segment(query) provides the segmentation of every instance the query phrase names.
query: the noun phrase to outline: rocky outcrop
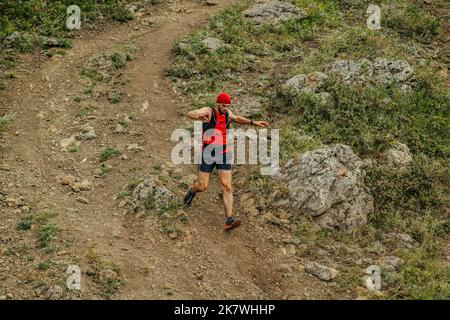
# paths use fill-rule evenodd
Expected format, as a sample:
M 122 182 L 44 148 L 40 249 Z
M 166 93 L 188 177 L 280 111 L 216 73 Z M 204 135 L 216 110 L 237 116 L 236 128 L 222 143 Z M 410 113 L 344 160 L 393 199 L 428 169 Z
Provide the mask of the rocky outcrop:
M 313 72 L 306 75 L 304 74 L 299 74 L 287 80 L 283 87 L 284 90 L 289 92 L 295 95 L 303 93 L 310 94 L 314 95 L 318 100 L 321 105 L 326 105 L 332 101 L 332 97 L 330 93 L 323 91 L 325 90 L 324 86 L 325 82 L 328 78 L 328 76 L 321 72 Z
M 270 23 L 275 24 L 295 19 L 299 19 L 305 16 L 301 9 L 294 5 L 286 2 L 276 1 L 265 1 L 261 3 L 258 3 L 254 6 L 244 11 L 244 16 L 251 20 L 253 22 L 257 24 L 265 24 Z
M 177 196 L 171 191 L 167 188 L 154 176 L 151 176 L 145 180 L 137 185 L 133 191 L 132 195 L 135 211 L 139 211 L 141 209 L 151 210 L 154 209 L 159 209 L 167 207 L 173 202 L 177 201 Z
M 407 90 L 414 86 L 416 79 L 415 72 L 408 62 L 403 60 L 393 60 L 382 58 L 377 58 L 372 61 L 364 58 L 357 61 L 353 60 L 339 60 L 332 63 L 329 67 L 330 72 L 337 74 L 346 84 L 364 84 L 368 83 L 382 85 L 394 85 L 403 90 Z
M 369 214 L 373 212 L 373 199 L 364 184 L 365 173 L 363 169 L 364 164 L 349 146 L 339 144 L 329 146 L 308 152 L 295 159 L 291 159 L 282 170 L 281 176 L 287 183 L 293 211 L 297 214 L 309 214 L 322 228 L 349 231 L 356 230 L 365 225 Z

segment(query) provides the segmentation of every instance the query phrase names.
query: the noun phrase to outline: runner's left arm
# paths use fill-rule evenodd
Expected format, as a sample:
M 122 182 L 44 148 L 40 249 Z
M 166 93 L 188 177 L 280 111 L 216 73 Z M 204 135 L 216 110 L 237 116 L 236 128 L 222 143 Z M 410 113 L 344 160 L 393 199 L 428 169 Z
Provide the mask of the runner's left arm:
M 269 123 L 265 121 L 254 121 L 245 117 L 241 116 L 235 115 L 229 110 L 228 110 L 230 118 L 235 122 L 241 124 L 251 125 L 255 125 L 259 127 L 268 127 L 269 125 Z

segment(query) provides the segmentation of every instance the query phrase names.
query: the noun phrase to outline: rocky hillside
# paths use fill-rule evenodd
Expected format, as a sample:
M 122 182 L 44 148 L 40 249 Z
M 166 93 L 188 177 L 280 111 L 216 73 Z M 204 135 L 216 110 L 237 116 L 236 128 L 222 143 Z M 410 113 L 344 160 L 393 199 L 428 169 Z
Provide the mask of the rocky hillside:
M 381 11 L 381 30 L 367 28 L 369 1 L 338 0 L 188 1 L 87 1 L 82 1 L 83 22 L 81 30 L 68 31 L 64 27 L 66 1 L 36 1 L 30 4 L 3 1 L 0 11 L 0 299 L 442 299 L 450 299 L 449 112 L 449 4 L 445 1 L 377 1 Z M 258 166 L 234 166 L 234 208 L 244 225 L 230 233 L 222 233 L 223 213 L 220 188 L 214 173 L 207 193 L 199 195 L 188 210 L 179 203 L 187 187 L 195 178 L 196 166 L 174 166 L 170 160 L 172 130 L 192 127 L 184 112 L 210 104 L 222 89 L 233 94 L 234 112 L 255 119 L 269 119 L 272 128 L 280 129 L 281 171 L 275 176 L 262 176 Z M 373 265 L 381 268 L 381 291 L 370 290 L 366 285 L 367 269 Z M 80 267 L 81 291 L 66 288 L 67 268 L 72 264 Z

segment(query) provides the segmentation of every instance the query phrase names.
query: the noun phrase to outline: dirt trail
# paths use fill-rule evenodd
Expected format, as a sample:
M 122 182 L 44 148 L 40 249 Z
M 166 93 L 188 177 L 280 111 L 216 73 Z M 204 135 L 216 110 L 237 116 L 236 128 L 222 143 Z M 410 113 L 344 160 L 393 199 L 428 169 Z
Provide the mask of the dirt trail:
M 114 27 L 97 34 L 89 34 L 75 41 L 74 47 L 67 55 L 52 58 L 30 72 L 21 72 L 0 100 L 0 109 L 17 113 L 8 132 L 0 154 L 1 163 L 9 166 L 12 170 L 1 173 L 1 189 L 7 190 L 8 196 L 17 198 L 23 196 L 25 202 L 36 212 L 47 209 L 59 213 L 55 221 L 63 230 L 64 244 L 84 272 L 87 267 L 85 257 L 88 249 L 93 248 L 107 260 L 113 261 L 120 266 L 126 283 L 116 297 L 126 299 L 169 299 L 286 298 L 327 298 L 333 293 L 332 288 L 309 275 L 295 272 L 284 274 L 278 271 L 280 265 L 287 264 L 293 269 L 301 265 L 297 258 L 281 254 L 278 249 L 282 231 L 263 224 L 257 217 L 243 217 L 244 225 L 231 233 L 222 233 L 223 216 L 222 205 L 215 177 L 207 193 L 199 196 L 186 212 L 190 220 L 185 229 L 186 235 L 174 241 L 162 234 L 148 219 L 125 213 L 113 198 L 132 179 L 149 173 L 153 166 L 169 162 L 171 149 L 170 134 L 175 128 L 183 127 L 186 119 L 177 112 L 183 101 L 162 73 L 169 62 L 171 48 L 175 40 L 192 31 L 213 14 L 234 1 L 222 0 L 219 6 L 205 6 L 189 1 L 182 1 L 177 5 L 187 11 L 170 12 L 170 18 L 164 17 L 165 7 L 159 7 L 160 21 L 152 30 L 135 29 L 136 22 Z M 100 102 L 96 117 L 86 121 L 95 128 L 98 138 L 84 143 L 78 153 L 61 152 L 58 142 L 77 133 L 84 122 L 77 118 L 74 97 L 84 89 L 85 81 L 80 75 L 80 66 L 93 55 L 110 50 L 118 43 L 126 43 L 133 38 L 140 49 L 135 59 L 127 65 L 124 73 L 131 81 L 125 85 L 126 96 L 122 102 L 116 105 Z M 94 179 L 100 152 L 105 146 L 115 146 L 128 155 L 128 161 L 117 158 L 110 161 L 114 168 L 105 178 Z M 94 182 L 93 190 L 80 194 L 89 201 L 85 205 L 75 200 L 78 195 L 58 183 L 57 175 L 68 174 Z M 111 123 L 129 113 L 138 115 L 132 123 L 130 135 L 113 134 Z M 2 208 L 2 229 L 13 234 L 18 217 L 13 210 Z M 83 274 L 82 298 L 97 298 L 95 285 Z M 125 150 L 129 143 L 137 143 L 145 149 L 141 152 L 130 152 Z M 149 100 L 149 108 L 144 114 L 140 111 L 142 103 Z M 182 170 L 195 172 L 193 165 Z M 11 270 L 10 285 L 14 278 Z

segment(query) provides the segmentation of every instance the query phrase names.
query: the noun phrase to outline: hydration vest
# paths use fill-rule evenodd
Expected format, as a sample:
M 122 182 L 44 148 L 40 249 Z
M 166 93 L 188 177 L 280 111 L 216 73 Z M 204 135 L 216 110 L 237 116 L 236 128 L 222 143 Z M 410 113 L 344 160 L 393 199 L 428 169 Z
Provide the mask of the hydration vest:
M 203 131 L 202 136 L 203 142 L 203 146 L 211 144 L 216 145 L 221 145 L 225 148 L 227 144 L 227 129 L 229 129 L 231 121 L 228 111 L 223 115 L 219 112 L 214 109 L 216 108 L 211 108 L 212 110 L 211 117 L 211 121 L 203 123 Z M 210 133 L 206 134 L 206 131 L 210 129 L 214 129 L 214 133 Z M 225 152 L 229 150 L 224 150 Z

